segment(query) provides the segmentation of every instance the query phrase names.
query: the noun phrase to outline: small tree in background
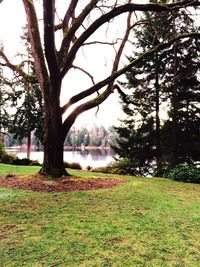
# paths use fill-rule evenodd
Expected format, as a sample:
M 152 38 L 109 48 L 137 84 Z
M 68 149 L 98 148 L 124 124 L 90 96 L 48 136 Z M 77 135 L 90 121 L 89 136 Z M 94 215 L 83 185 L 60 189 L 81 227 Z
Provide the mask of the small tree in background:
M 43 143 L 43 106 L 41 93 L 38 82 L 36 81 L 29 80 L 28 77 L 24 77 L 16 75 L 12 80 L 11 84 L 12 92 L 10 94 L 10 98 L 13 106 L 16 110 L 11 120 L 10 127 L 10 133 L 14 133 L 14 138 L 18 139 L 21 142 L 25 137 L 27 140 L 27 158 L 30 159 L 31 143 L 31 136 L 34 131 L 35 138 L 41 143 Z M 26 30 L 24 30 L 24 34 L 21 38 L 25 44 L 27 55 L 21 55 L 22 59 L 20 66 L 23 69 L 27 69 L 28 75 L 33 76 L 35 75 L 35 71 L 33 62 L 32 58 L 30 54 L 29 39 Z
M 5 133 L 5 129 L 7 129 L 9 124 L 9 115 L 7 111 L 7 105 L 8 95 L 6 94 L 5 87 L 6 80 L 4 79 L 3 72 L 2 68 L 0 68 L 0 143 L 3 144 L 3 137 Z
M 31 144 L 31 136 L 32 132 L 34 132 L 36 139 L 43 143 L 43 125 L 42 106 L 42 102 L 41 93 L 39 89 L 37 84 L 31 84 L 26 81 L 22 80 L 19 82 L 17 82 L 17 85 L 14 90 L 15 92 L 12 96 L 16 97 L 13 105 L 16 107 L 16 113 L 13 115 L 10 126 L 10 133 L 14 133 L 14 138 L 18 138 L 21 142 L 23 138 L 27 138 L 27 158 L 30 158 Z

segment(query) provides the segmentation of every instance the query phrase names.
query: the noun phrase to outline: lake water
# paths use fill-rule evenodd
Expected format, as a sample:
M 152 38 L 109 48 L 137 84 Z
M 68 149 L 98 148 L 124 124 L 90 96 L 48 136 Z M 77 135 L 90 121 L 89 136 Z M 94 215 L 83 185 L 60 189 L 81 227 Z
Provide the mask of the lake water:
M 93 167 L 93 168 L 105 166 L 115 160 L 114 159 L 113 157 L 114 155 L 112 151 L 103 149 L 92 149 L 94 150 L 74 151 L 64 151 L 64 161 L 69 162 L 67 163 L 78 162 L 83 167 L 81 168 L 86 168 L 89 166 Z M 41 151 L 38 152 L 35 151 L 31 152 L 30 159 L 33 160 L 38 160 L 41 164 L 43 161 L 43 152 Z M 20 158 L 26 158 L 26 153 L 24 152 L 19 152 L 15 154 Z

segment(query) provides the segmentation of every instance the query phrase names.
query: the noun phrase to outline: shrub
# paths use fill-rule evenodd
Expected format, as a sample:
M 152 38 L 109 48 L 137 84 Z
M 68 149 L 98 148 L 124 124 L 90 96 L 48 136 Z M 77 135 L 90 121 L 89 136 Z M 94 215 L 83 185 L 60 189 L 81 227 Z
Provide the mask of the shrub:
M 64 162 L 64 166 L 65 168 L 69 168 L 69 163 L 68 162 Z
M 122 159 L 124 160 L 120 160 L 115 163 L 114 162 L 111 166 L 114 172 L 113 173 L 119 174 L 123 174 L 136 175 L 136 170 L 134 164 L 134 163 L 127 159 Z
M 192 183 L 200 183 L 200 168 L 198 168 L 192 165 L 177 165 L 177 166 L 170 170 L 168 173 L 167 177 L 173 180 L 178 181 Z
M 27 158 L 24 158 L 22 159 L 17 158 L 13 160 L 12 164 L 15 165 L 23 165 L 27 166 L 31 164 L 31 160 Z
M 31 160 L 30 162 L 30 166 L 41 166 L 41 164 L 36 160 Z
M 72 163 L 64 162 L 64 167 L 67 168 L 76 169 L 81 170 L 82 168 L 80 164 L 81 163 L 74 162 Z
M 109 166 L 105 166 L 107 167 L 102 167 L 92 168 L 91 170 L 92 172 L 105 173 L 113 173 L 111 171 L 111 167 Z
M 16 158 L 16 156 L 5 153 L 4 155 L 1 155 L 0 160 L 1 163 L 8 164 L 12 164 L 13 162 Z
M 0 143 L 0 157 L 6 153 L 5 151 L 5 147 L 4 144 Z
M 7 154 L 7 151 L 6 153 L 5 148 L 3 144 L 1 142 L 0 145 L 0 163 L 8 164 L 12 164 L 13 161 L 16 157 L 12 155 Z
M 93 169 L 94 172 L 110 173 L 112 174 L 129 175 L 136 175 L 136 168 L 134 168 L 134 164 L 130 161 L 125 159 L 124 160 L 120 160 L 112 163 L 104 167 L 101 167 Z
M 92 170 L 92 167 L 91 166 L 87 166 L 86 168 L 88 171 Z

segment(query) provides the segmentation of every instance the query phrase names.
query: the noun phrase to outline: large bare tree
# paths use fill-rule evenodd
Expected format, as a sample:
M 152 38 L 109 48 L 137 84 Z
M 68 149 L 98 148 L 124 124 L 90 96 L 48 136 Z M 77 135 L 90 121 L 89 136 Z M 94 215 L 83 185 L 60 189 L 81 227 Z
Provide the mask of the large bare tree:
M 129 0 L 91 0 L 85 1 L 75 0 L 65 1 L 66 11 L 60 22 L 58 19 L 58 4 L 64 1 L 48 0 L 44 0 L 40 4 L 40 10 L 37 7 L 39 1 L 29 0 L 22 0 L 26 15 L 31 48 L 36 71 L 36 77 L 29 77 L 19 66 L 12 64 L 1 48 L 0 54 L 1 60 L 1 65 L 6 66 L 33 82 L 36 78 L 39 82 L 44 104 L 44 161 L 41 173 L 53 176 L 67 175 L 63 165 L 63 145 L 67 134 L 79 115 L 88 110 L 98 106 L 105 101 L 114 90 L 119 88 L 115 81 L 118 77 L 156 51 L 171 45 L 178 39 L 190 36 L 198 36 L 198 33 L 183 34 L 175 37 L 167 43 L 159 43 L 154 46 L 148 51 L 125 67 L 119 68 L 119 65 L 125 44 L 128 40 L 130 32 L 133 26 L 140 22 L 137 13 L 139 11 L 170 12 L 173 10 L 190 6 L 198 6 L 200 2 L 187 0 L 176 3 L 162 4 L 136 4 Z M 93 78 L 93 74 L 76 64 L 76 57 L 78 57 L 80 52 L 87 45 L 112 45 L 115 50 L 112 67 L 109 74 L 103 79 L 95 83 Z M 81 88 L 79 93 L 75 93 L 65 104 L 61 106 L 60 99 L 63 79 L 67 76 L 73 67 L 89 76 L 93 84 L 88 88 Z M 115 23 L 115 18 L 120 17 L 124 18 L 126 13 L 126 29 L 121 37 L 116 40 L 108 40 L 109 35 L 104 39 L 98 40 L 94 37 L 101 26 L 111 23 Z M 59 45 L 56 39 L 57 31 L 61 31 L 62 37 Z M 43 12 L 42 28 L 41 26 L 38 13 L 42 8 Z M 67 112 L 67 117 L 63 120 L 63 115 Z M 70 90 L 70 86 L 63 90 Z

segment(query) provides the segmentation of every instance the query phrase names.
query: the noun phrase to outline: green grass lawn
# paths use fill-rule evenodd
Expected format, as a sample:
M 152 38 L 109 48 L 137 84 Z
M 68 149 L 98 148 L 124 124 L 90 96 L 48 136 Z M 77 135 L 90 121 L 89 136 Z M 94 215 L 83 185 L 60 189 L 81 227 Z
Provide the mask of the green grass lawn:
M 19 174 L 32 174 L 38 171 L 42 167 L 34 166 L 17 166 L 13 165 L 3 164 L 0 163 L 0 175 Z
M 200 266 L 200 185 L 179 183 L 165 179 L 152 178 L 123 177 L 129 179 L 127 183 L 111 189 L 61 193 L 44 193 L 0 188 L 0 267 L 19 266 L 33 267 L 44 266 L 78 266 L 82 267 L 101 266 L 113 266 L 117 267 L 136 266 L 180 266 L 191 267 Z M 8 174 L 7 169 L 12 173 L 32 173 L 38 170 L 38 167 L 29 168 L 7 166 L 0 164 L 0 175 Z M 100 174 L 78 171 L 69 171 L 73 174 L 90 178 Z M 106 178 L 104 173 L 99 176 Z M 106 177 L 116 177 L 107 174 Z

